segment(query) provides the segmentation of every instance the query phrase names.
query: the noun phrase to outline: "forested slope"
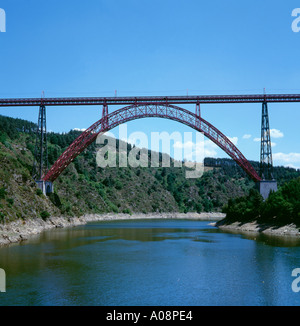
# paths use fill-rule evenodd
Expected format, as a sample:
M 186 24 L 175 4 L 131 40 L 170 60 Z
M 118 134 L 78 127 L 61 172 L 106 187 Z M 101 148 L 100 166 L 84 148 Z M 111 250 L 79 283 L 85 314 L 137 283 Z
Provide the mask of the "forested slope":
M 189 179 L 185 178 L 186 167 L 166 167 L 153 168 L 149 167 L 141 168 L 126 167 L 104 168 L 97 167 L 96 154 L 99 147 L 94 143 L 73 161 L 54 183 L 54 194 L 48 197 L 44 196 L 37 188 L 31 176 L 35 143 L 35 136 L 36 124 L 27 121 L 0 116 L 0 220 L 4 222 L 20 218 L 42 217 L 46 218 L 50 215 L 80 216 L 89 213 L 120 212 L 126 213 L 143 212 L 199 212 L 220 211 L 230 198 L 234 198 L 248 194 L 250 189 L 254 188 L 254 183 L 236 163 L 229 159 L 223 159 L 205 158 L 205 174 L 199 179 Z M 80 133 L 74 130 L 64 134 L 48 133 L 48 153 L 50 167 L 55 161 Z M 299 176 L 300 172 L 290 168 L 276 167 L 274 171 L 274 175 L 280 185 Z M 127 143 L 127 151 L 131 151 L 131 145 Z M 258 162 L 251 162 L 257 170 Z M 119 143 L 117 139 L 117 152 Z

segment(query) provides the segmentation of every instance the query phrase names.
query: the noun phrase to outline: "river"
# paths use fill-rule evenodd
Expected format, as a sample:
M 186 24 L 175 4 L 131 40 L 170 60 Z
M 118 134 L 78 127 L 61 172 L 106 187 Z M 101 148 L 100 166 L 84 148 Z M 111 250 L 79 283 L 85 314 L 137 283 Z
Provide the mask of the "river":
M 296 279 L 292 275 L 293 270 L 300 267 L 300 239 L 237 234 L 221 231 L 206 221 L 170 219 L 152 220 L 111 221 L 90 223 L 82 226 L 47 231 L 20 244 L 15 244 L 0 248 L 0 267 L 6 271 L 6 292 L 0 293 L 0 305 L 90 305 L 113 306 L 159 306 L 248 305 L 300 305 L 300 292 L 292 291 L 292 282 Z

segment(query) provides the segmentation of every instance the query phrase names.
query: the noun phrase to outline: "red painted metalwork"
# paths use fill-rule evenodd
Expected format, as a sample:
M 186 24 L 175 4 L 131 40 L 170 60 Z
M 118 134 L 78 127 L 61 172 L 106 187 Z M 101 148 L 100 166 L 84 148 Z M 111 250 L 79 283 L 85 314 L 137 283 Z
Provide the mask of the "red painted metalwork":
M 252 103 L 275 102 L 300 102 L 300 94 L 262 94 L 260 95 L 225 95 L 191 96 L 152 96 L 130 97 L 81 97 L 59 98 L 42 98 L 42 105 L 47 106 L 93 105 L 130 105 L 137 104 L 135 105 L 150 104 L 185 104 L 208 103 Z M 41 98 L 31 98 L 15 99 L 0 99 L 0 107 L 15 106 L 41 106 Z
M 148 104 L 146 105 L 132 105 L 115 111 L 107 115 L 95 123 L 80 135 L 59 158 L 43 178 L 44 181 L 54 181 L 73 160 L 86 148 L 94 141 L 100 133 L 110 130 L 121 124 L 134 120 L 149 117 L 153 117 L 170 119 L 184 124 L 202 133 L 222 149 L 243 168 L 248 175 L 256 182 L 262 180 L 253 167 L 232 142 L 216 128 L 204 119 L 185 109 L 168 104 L 163 105 L 155 104 Z

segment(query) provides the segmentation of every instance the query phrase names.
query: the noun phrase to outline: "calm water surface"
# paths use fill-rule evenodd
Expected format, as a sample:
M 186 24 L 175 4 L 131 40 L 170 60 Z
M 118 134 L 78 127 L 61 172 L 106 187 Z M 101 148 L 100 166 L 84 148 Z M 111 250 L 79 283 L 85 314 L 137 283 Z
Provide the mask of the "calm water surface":
M 101 305 L 105 306 L 132 305 L 172 306 L 231 305 L 300 305 L 300 292 L 294 293 L 291 286 L 295 278 L 291 276 L 293 268 L 300 268 L 300 241 L 292 238 L 285 239 L 263 236 L 256 237 L 222 232 L 205 221 L 175 220 L 144 220 L 91 223 L 80 227 L 47 231 L 23 243 L 0 248 L 0 267 L 6 271 L 6 293 L 0 293 L 0 305 Z

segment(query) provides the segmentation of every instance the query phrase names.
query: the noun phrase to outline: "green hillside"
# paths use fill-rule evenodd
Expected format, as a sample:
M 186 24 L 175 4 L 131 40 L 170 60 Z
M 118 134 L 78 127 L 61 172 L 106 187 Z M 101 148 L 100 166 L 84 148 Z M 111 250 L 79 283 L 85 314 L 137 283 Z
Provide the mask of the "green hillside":
M 64 215 L 71 216 L 79 216 L 90 213 L 118 212 L 122 213 L 149 212 L 198 212 L 221 211 L 223 206 L 231 199 L 246 195 L 254 187 L 254 183 L 236 163 L 229 159 L 221 159 L 205 158 L 205 172 L 200 179 L 185 179 L 186 167 L 133 168 L 129 166 L 125 168 L 99 168 L 96 163 L 96 153 L 99 147 L 94 143 L 90 146 L 70 164 L 54 184 L 54 193 L 48 197 L 44 196 L 31 178 L 32 170 L 36 124 L 27 121 L 0 116 L 0 218 L 1 222 L 28 218 Z M 71 131 L 63 134 L 48 133 L 48 149 L 50 167 L 55 161 L 81 132 Z M 290 168 L 276 167 L 274 171 L 274 175 L 280 185 L 299 176 L 300 172 Z M 258 162 L 251 162 L 257 170 Z M 131 148 L 131 144 L 127 144 L 128 152 Z

